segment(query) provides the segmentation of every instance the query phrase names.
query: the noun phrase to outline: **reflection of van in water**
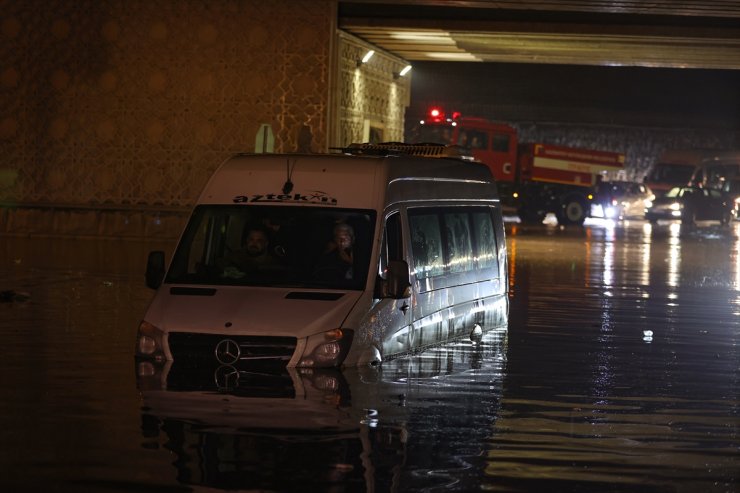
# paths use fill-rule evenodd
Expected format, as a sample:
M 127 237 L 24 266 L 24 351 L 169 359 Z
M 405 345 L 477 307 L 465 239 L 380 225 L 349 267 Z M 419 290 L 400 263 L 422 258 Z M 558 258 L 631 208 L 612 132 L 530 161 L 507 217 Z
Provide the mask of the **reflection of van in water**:
M 147 285 L 158 290 L 139 328 L 136 349 L 139 372 L 149 373 L 167 361 L 176 368 L 190 366 L 329 367 L 370 364 L 463 336 L 478 337 L 483 331 L 506 326 L 508 314 L 506 251 L 502 214 L 495 184 L 487 166 L 449 156 L 450 147 L 393 145 L 389 146 L 354 145 L 342 154 L 237 155 L 223 163 L 206 184 L 165 274 L 164 252 L 151 252 L 147 268 Z M 413 150 L 435 158 L 404 155 Z
M 383 362 L 382 366 L 339 369 L 286 368 L 277 375 L 233 371 L 219 375 L 205 388 L 201 379 L 188 377 L 206 372 L 192 372 L 185 378 L 167 376 L 168 364 L 163 374 L 139 375 L 136 381 L 142 397 L 141 430 L 145 448 L 153 455 L 167 449 L 172 455 L 177 481 L 196 489 L 254 491 L 335 491 L 338 484 L 344 485 L 338 490 L 365 491 L 395 491 L 401 471 L 418 471 L 432 468 L 428 455 L 417 453 L 431 439 L 444 439 L 454 435 L 457 444 L 486 440 L 486 433 L 499 417 L 506 359 L 506 328 L 485 333 L 480 342 L 456 341 L 416 354 Z M 428 425 L 432 419 L 452 414 L 465 419 L 468 426 L 461 427 L 449 422 L 437 429 Z M 432 410 L 425 404 L 431 401 L 436 403 Z

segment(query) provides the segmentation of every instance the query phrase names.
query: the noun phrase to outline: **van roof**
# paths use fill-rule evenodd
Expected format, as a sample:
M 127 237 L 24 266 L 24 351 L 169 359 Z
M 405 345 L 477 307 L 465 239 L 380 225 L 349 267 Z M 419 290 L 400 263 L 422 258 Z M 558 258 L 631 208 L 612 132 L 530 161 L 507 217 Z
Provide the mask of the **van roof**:
M 432 143 L 416 144 L 411 144 L 396 142 L 386 142 L 382 143 L 355 143 L 343 148 L 332 148 L 350 155 L 368 155 L 385 156 L 398 155 L 443 158 L 441 157 L 457 158 L 469 161 L 474 161 L 473 155 L 466 151 L 464 147 L 457 145 L 448 145 Z
M 356 208 L 376 208 L 384 195 L 386 200 L 423 199 L 427 200 L 449 198 L 457 199 L 498 200 L 495 182 L 488 167 L 482 164 L 449 157 L 428 158 L 391 153 L 378 154 L 374 152 L 359 155 L 337 154 L 238 154 L 224 161 L 213 174 L 200 195 L 198 203 L 238 203 L 269 202 L 284 205 L 321 205 Z

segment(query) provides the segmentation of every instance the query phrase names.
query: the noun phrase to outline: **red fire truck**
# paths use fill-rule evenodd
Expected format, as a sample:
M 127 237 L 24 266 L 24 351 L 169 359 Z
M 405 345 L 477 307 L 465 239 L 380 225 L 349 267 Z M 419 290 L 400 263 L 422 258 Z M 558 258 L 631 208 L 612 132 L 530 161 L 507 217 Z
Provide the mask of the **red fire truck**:
M 603 176 L 615 174 L 624 167 L 624 154 L 604 151 L 573 148 L 540 143 L 519 143 L 516 128 L 506 124 L 491 122 L 482 118 L 464 117 L 458 113 L 447 116 L 438 108 L 433 108 L 408 141 L 422 143 L 456 144 L 465 148 L 478 160 L 488 165 L 497 181 L 503 205 L 514 209 L 523 222 L 542 222 L 548 212 L 553 212 L 560 224 L 582 224 L 590 214 L 594 187 Z

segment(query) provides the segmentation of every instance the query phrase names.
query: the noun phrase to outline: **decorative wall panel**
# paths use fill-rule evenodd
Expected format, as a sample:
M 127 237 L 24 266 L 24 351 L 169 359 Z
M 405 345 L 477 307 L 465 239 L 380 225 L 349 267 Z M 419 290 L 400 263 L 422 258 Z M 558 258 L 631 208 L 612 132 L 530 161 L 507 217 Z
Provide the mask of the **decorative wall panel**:
M 9 0 L 0 2 L 0 204 L 100 207 L 186 208 L 192 205 L 210 173 L 231 153 L 254 151 L 256 131 L 266 122 L 275 130 L 275 152 L 296 150 L 300 126 L 308 125 L 313 135 L 311 146 L 316 151 L 327 147 L 327 122 L 333 39 L 336 35 L 336 2 L 320 0 L 204 0 L 151 2 L 144 0 Z M 10 232 L 8 222 L 23 230 L 23 225 L 8 218 L 6 210 L 0 232 Z
M 337 145 L 342 147 L 352 143 L 367 141 L 366 126 L 371 123 L 382 130 L 381 141 L 403 141 L 405 109 L 410 103 L 410 74 L 403 77 L 397 76 L 408 63 L 404 60 L 379 50 L 375 47 L 346 33 L 339 32 L 339 93 L 338 97 L 340 130 Z M 362 64 L 358 63 L 370 49 L 376 50 L 375 55 L 366 63 Z

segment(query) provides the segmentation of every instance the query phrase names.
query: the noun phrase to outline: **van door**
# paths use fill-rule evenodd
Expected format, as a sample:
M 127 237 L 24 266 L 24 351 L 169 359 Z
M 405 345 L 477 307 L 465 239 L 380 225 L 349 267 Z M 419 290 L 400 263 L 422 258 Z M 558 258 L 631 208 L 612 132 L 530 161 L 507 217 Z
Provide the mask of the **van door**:
M 384 328 L 382 355 L 389 355 L 404 352 L 410 349 L 410 336 L 409 332 L 412 312 L 413 293 L 410 298 L 397 299 L 387 298 L 381 299 L 376 316 Z M 399 260 L 405 260 L 401 220 L 401 214 L 397 210 L 386 215 L 380 255 L 379 276 L 383 279 L 390 261 Z

